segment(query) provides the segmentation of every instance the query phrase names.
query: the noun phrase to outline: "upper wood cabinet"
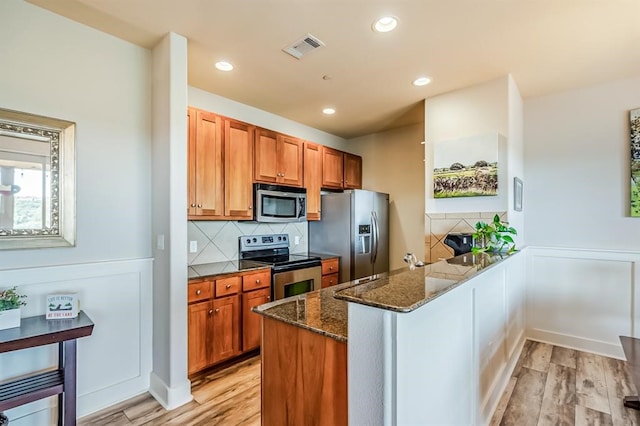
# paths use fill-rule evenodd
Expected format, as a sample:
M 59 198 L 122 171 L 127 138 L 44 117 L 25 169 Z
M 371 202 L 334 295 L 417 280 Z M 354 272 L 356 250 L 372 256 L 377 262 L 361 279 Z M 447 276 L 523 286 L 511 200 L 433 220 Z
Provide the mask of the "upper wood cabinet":
M 323 153 L 322 187 L 330 189 L 358 189 L 362 188 L 362 159 L 360 156 L 344 152 L 328 147 L 322 147 Z
M 303 141 L 292 137 L 257 127 L 255 139 L 254 178 L 256 182 L 274 183 L 300 187 L 303 187 Z
M 253 219 L 253 177 L 252 173 L 254 138 L 254 127 L 245 123 L 234 120 L 225 119 L 224 135 L 225 193 L 225 216 L 237 219 Z
M 307 190 L 307 220 L 321 220 L 321 206 L 322 166 L 322 147 L 317 144 L 309 142 L 305 142 L 304 147 L 304 186 Z
M 329 147 L 323 146 L 322 149 L 322 161 L 323 165 L 322 178 L 322 187 L 326 188 L 343 189 L 343 152 Z
M 222 118 L 212 113 L 189 108 L 187 113 L 188 121 L 188 216 L 220 216 L 224 215 L 223 147 L 222 134 L 223 125 Z
M 362 189 L 362 157 L 352 154 L 344 153 L 344 161 L 343 165 L 344 171 L 344 189 Z

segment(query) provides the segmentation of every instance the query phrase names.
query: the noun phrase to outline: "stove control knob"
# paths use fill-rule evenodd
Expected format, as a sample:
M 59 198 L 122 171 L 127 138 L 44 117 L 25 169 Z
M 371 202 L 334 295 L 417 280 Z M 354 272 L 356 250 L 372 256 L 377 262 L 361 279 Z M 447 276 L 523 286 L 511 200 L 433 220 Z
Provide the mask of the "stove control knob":
M 251 240 L 252 239 L 247 238 L 246 241 L 247 244 L 250 244 Z
M 258 239 L 254 238 L 251 240 L 255 243 L 258 241 L 256 240 Z
M 287 238 L 288 237 L 284 236 L 282 238 L 285 242 Z
M 282 238 L 280 235 L 278 238 L 278 241 L 281 241 L 282 239 Z

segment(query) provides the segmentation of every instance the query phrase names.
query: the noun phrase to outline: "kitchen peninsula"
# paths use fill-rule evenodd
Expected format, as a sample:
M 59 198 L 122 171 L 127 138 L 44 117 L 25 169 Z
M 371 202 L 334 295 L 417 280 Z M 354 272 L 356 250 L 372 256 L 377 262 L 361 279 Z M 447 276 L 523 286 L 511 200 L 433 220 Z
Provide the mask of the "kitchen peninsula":
M 524 303 L 524 256 L 517 253 L 511 256 L 468 254 L 413 270 L 406 268 L 259 306 L 253 310 L 263 316 L 262 371 L 262 412 L 264 424 L 304 424 L 306 419 L 314 419 L 313 424 L 464 424 L 487 423 L 496 404 L 523 342 L 524 320 L 521 307 Z

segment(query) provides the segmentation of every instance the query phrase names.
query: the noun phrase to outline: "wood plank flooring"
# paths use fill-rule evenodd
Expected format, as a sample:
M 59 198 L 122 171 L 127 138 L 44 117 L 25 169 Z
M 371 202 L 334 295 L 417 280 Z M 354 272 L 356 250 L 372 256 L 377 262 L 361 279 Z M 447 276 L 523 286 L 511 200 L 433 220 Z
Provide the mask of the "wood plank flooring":
M 220 371 L 213 373 L 204 373 L 191 379 L 194 400 L 172 411 L 167 411 L 148 393 L 132 399 L 89 416 L 79 419 L 78 426 L 97 426 L 108 425 L 113 426 L 138 425 L 175 425 L 186 426 L 205 425 L 234 426 L 238 425 L 259 426 L 261 422 L 260 411 L 260 357 L 256 356 Z
M 508 426 L 542 426 L 555 425 L 559 426 L 608 425 L 640 425 L 640 411 L 624 408 L 622 400 L 624 396 L 637 394 L 629 371 L 624 361 L 527 340 L 510 381 L 491 422 L 491 426 L 503 425 Z
M 640 412 L 625 408 L 622 402 L 624 396 L 637 394 L 625 362 L 614 359 L 537 342 L 527 341 L 510 380 L 491 422 L 491 426 L 533 426 L 640 425 Z M 79 420 L 78 424 L 88 426 L 115 425 L 178 425 L 185 426 L 208 425 L 230 426 L 245 425 L 260 425 L 260 357 L 254 357 L 217 372 L 198 375 L 192 379 L 193 401 L 172 411 L 165 411 L 148 393 Z

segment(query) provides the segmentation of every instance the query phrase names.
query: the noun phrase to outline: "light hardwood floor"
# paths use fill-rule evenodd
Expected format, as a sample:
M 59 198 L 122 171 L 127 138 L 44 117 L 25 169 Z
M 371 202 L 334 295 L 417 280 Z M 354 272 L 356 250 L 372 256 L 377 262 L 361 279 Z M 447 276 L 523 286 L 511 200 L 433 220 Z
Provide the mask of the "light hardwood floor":
M 491 422 L 491 426 L 533 426 L 640 425 L 640 412 L 625 408 L 622 403 L 623 396 L 637 394 L 625 362 L 618 360 L 532 341 L 527 341 L 513 373 L 512 377 Z M 127 401 L 103 411 L 79 420 L 78 425 L 179 425 L 184 426 L 207 425 L 231 426 L 244 425 L 260 425 L 260 357 L 254 357 L 221 371 L 200 375 L 192 379 L 193 401 L 175 410 L 166 411 L 148 394 Z
M 622 401 L 623 397 L 629 395 L 638 395 L 625 362 L 615 359 L 527 340 L 508 386 L 492 419 L 491 425 L 543 426 L 550 425 L 566 426 L 601 425 L 640 425 L 640 412 L 625 408 Z
M 137 425 L 178 425 L 182 426 L 209 425 L 230 426 L 243 425 L 260 426 L 260 358 L 257 356 L 217 372 L 201 374 L 192 378 L 192 394 L 194 398 L 191 402 L 171 411 L 167 411 L 148 393 L 78 420 L 78 425 L 95 426 L 108 425 L 112 426 Z

